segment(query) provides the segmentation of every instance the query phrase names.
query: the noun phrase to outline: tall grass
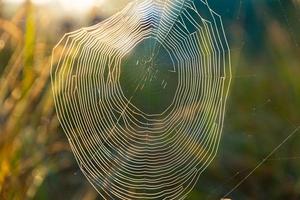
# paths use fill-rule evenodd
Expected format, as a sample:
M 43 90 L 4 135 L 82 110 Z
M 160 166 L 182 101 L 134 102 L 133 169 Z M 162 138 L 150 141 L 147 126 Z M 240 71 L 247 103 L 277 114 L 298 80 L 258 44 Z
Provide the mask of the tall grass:
M 48 160 L 49 155 L 61 148 L 66 148 L 65 144 L 62 145 L 55 142 L 56 135 L 58 131 L 58 123 L 54 113 L 53 104 L 49 82 L 49 78 L 50 56 L 46 54 L 47 46 L 46 41 L 40 41 L 36 36 L 36 19 L 33 5 L 28 2 L 18 10 L 13 18 L 9 21 L 2 19 L 0 21 L 0 39 L 2 46 L 1 52 L 8 52 L 8 55 L 0 61 L 5 65 L 2 70 L 0 82 L 0 121 L 0 199 L 30 199 L 35 196 L 37 189 L 43 181 L 47 174 L 51 165 Z M 39 57 L 35 57 L 37 50 Z M 22 21 L 25 20 L 25 27 Z

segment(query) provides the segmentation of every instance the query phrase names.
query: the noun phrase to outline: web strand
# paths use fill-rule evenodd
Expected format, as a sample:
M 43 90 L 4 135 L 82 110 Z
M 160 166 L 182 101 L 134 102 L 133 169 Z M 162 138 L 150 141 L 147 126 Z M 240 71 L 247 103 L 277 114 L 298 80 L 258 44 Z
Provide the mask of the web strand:
M 110 18 L 96 25 L 66 34 L 57 46 L 62 46 L 63 50 L 57 65 L 52 66 L 51 77 L 56 108 L 61 125 L 69 140 L 70 144 L 81 170 L 93 186 L 104 199 L 184 199 L 194 186 L 202 172 L 206 169 L 216 154 L 221 136 L 223 125 L 225 107 L 231 76 L 229 49 L 220 16 L 211 9 L 206 1 L 178 0 L 145 0 L 132 2 L 121 11 Z

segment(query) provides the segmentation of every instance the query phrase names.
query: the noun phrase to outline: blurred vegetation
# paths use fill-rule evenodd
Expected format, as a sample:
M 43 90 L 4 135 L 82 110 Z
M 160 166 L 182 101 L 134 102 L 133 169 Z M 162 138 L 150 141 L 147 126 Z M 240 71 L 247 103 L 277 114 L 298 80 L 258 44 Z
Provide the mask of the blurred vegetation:
M 188 200 L 211 199 L 219 199 L 231 189 L 259 163 L 300 124 L 300 21 L 300 2 L 296 0 L 265 0 L 261 1 L 239 0 L 231 0 L 225 1 L 211 1 L 211 7 L 222 16 L 232 51 L 232 61 L 234 73 L 233 84 L 228 104 L 223 137 L 217 158 L 202 175 L 197 186 L 190 194 Z M 56 117 L 49 78 L 52 48 L 65 32 L 73 30 L 80 26 L 86 26 L 105 18 L 93 10 L 86 20 L 78 22 L 69 18 L 54 20 L 47 12 L 41 15 L 45 11 L 27 1 L 7 16 L 0 0 L 0 199 L 82 199 L 86 200 L 99 198 L 94 190 L 87 182 L 80 172 Z M 300 133 L 294 136 L 229 196 L 233 199 L 300 199 Z
M 55 194 L 51 187 L 47 186 L 50 182 L 44 179 L 57 179 L 67 171 L 71 171 L 73 177 L 76 172 L 73 157 L 71 157 L 69 146 L 62 136 L 62 132 L 59 128 L 57 119 L 54 110 L 51 88 L 49 82 L 49 73 L 51 62 L 51 51 L 54 44 L 43 34 L 37 34 L 46 30 L 41 30 L 39 25 L 45 22 L 38 19 L 36 9 L 34 5 L 28 2 L 19 7 L 11 19 L 0 18 L 0 67 L 1 74 L 0 87 L 0 160 L 0 199 L 29 199 L 38 198 L 45 199 L 45 194 Z M 54 184 L 56 189 L 63 188 L 63 194 L 56 193 L 64 199 L 76 195 L 64 190 L 69 186 L 61 186 L 68 181 L 59 181 Z M 70 182 L 65 185 L 73 185 Z M 63 178 L 65 180 L 69 178 Z

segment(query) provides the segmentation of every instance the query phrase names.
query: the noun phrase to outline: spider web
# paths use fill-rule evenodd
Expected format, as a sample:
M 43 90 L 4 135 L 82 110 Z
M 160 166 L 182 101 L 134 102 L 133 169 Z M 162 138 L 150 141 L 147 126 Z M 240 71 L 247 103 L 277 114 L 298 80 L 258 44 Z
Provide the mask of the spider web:
M 57 115 L 67 137 L 81 170 L 100 195 L 106 199 L 184 199 L 193 188 L 199 177 L 215 156 L 218 148 L 223 124 L 225 105 L 231 77 L 229 50 L 220 16 L 211 9 L 206 1 L 196 0 L 146 0 L 130 2 L 123 10 L 99 24 L 66 34 L 54 49 L 52 54 L 61 54 L 58 65 L 52 65 L 51 77 Z

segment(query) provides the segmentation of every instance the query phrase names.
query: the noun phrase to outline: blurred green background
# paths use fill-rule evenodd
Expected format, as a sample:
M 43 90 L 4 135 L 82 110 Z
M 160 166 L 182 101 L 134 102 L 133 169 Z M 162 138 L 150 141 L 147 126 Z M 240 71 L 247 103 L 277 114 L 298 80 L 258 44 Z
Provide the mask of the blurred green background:
M 49 78 L 52 49 L 64 33 L 97 23 L 113 14 L 125 6 L 128 0 L 36 0 L 29 1 L 21 0 L 0 0 L 0 199 L 66 199 L 91 200 L 100 198 L 81 173 L 71 152 L 66 138 L 58 123 L 55 112 Z M 300 0 L 209 0 L 211 8 L 222 16 L 225 29 L 231 49 L 233 76 L 225 120 L 223 135 L 218 154 L 214 161 L 202 175 L 196 187 L 189 195 L 188 200 L 213 199 L 220 199 L 244 178 L 300 125 Z M 300 199 L 300 130 L 290 138 L 238 187 L 226 197 L 233 199 L 282 199 L 295 200 Z

